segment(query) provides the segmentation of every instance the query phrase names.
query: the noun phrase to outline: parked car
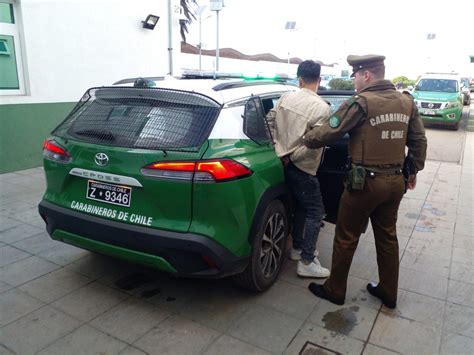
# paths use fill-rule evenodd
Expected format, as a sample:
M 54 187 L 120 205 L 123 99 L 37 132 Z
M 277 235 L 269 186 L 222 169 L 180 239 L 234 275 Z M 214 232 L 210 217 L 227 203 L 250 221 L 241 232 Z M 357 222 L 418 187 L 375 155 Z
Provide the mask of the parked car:
M 187 277 L 216 278 L 233 275 L 239 284 L 251 290 L 263 291 L 274 283 L 282 267 L 290 228 L 291 198 L 284 181 L 282 165 L 275 153 L 265 117 L 281 95 L 297 87 L 278 80 L 205 79 L 188 76 L 181 80 L 141 79 L 121 80 L 117 86 L 90 88 L 72 111 L 44 142 L 44 166 L 47 188 L 38 208 L 48 232 L 53 239 L 96 252 L 117 257 Z M 347 140 L 343 139 L 327 149 L 320 173 L 321 183 L 328 221 L 335 222 L 346 162 Z M 335 110 L 352 92 L 321 92 Z
M 463 96 L 461 91 L 460 80 L 459 76 L 454 74 L 432 73 L 421 76 L 414 89 L 411 93 L 418 107 L 421 116 L 425 124 L 442 125 L 447 126 L 457 131 L 462 116 L 463 102 Z

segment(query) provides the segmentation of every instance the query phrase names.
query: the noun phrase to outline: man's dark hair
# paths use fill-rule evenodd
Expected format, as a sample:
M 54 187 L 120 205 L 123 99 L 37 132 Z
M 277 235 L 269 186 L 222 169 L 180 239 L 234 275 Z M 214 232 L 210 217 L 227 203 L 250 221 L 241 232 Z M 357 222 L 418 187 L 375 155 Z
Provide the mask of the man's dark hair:
M 306 82 L 311 83 L 316 81 L 320 78 L 321 66 L 320 64 L 312 60 L 306 60 L 299 64 L 297 71 L 297 77 L 301 78 Z

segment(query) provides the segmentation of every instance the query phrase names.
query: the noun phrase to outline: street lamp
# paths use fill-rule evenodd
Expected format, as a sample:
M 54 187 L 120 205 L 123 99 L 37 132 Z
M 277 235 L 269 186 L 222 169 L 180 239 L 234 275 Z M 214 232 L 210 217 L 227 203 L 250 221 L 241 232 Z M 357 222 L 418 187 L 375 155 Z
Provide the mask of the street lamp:
M 219 13 L 225 5 L 224 4 L 224 0 L 210 0 L 210 10 L 216 12 L 216 59 L 215 72 L 219 71 Z
M 433 55 L 432 46 L 428 45 L 428 49 L 427 51 L 428 55 L 427 60 L 428 61 L 427 66 L 429 70 L 434 69 L 430 66 L 432 66 L 432 57 Z M 434 33 L 428 33 L 426 37 L 426 38 L 428 42 L 436 39 L 436 34 Z
M 199 42 L 198 46 L 199 50 L 199 71 L 203 70 L 202 69 L 201 61 L 202 49 L 201 29 L 202 27 L 202 14 L 204 11 L 206 7 L 204 4 L 203 6 L 199 6 L 196 12 L 199 17 Z
M 288 30 L 290 34 L 292 30 L 295 30 L 296 25 L 296 21 L 287 21 L 285 25 L 285 30 Z M 288 77 L 290 74 L 290 52 L 289 48 L 290 44 L 290 35 L 288 35 L 288 67 L 287 72 L 288 70 Z

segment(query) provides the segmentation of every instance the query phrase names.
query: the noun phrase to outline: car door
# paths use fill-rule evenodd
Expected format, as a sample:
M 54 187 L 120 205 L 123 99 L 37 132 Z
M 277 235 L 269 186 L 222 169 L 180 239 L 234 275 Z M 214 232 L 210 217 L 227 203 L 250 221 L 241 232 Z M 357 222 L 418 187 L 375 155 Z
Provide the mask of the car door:
M 349 168 L 348 162 L 349 164 L 347 149 L 349 136 L 347 135 L 337 141 L 326 146 L 324 152 L 321 164 L 317 174 L 320 184 L 321 192 L 325 208 L 326 215 L 325 220 L 332 223 L 336 223 L 339 205 L 339 201 L 344 189 L 343 182 L 345 176 Z
M 336 223 L 340 198 L 344 189 L 343 181 L 346 174 L 350 167 L 350 159 L 348 155 L 348 149 L 349 135 L 347 134 L 338 140 L 326 146 L 323 156 L 322 161 L 317 174 L 320 183 L 322 196 L 326 211 L 326 216 L 325 220 L 332 223 Z M 331 107 L 331 113 L 334 113 L 344 101 L 355 93 L 351 91 L 333 91 L 330 90 L 317 92 Z

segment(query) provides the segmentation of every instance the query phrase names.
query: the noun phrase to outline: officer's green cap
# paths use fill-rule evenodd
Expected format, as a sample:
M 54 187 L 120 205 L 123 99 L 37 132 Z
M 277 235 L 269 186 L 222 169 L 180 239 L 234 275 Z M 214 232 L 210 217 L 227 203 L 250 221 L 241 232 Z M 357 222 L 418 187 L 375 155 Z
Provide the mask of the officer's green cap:
M 382 66 L 384 65 L 385 56 L 379 55 L 375 55 L 371 54 L 369 55 L 365 55 L 361 56 L 355 55 L 348 55 L 347 60 L 348 64 L 353 67 L 353 72 L 351 75 L 352 78 L 358 70 L 372 68 Z

